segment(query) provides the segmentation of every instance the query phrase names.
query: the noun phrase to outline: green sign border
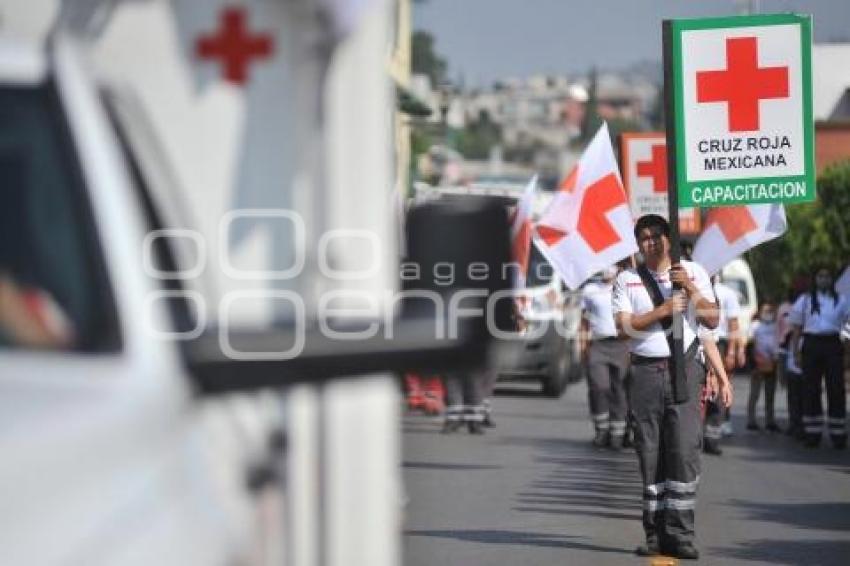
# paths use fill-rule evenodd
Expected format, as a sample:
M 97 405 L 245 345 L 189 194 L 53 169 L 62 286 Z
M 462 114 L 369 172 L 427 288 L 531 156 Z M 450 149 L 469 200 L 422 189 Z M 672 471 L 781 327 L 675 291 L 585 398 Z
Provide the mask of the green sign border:
M 816 196 L 814 141 L 814 127 L 812 93 L 811 50 L 812 43 L 811 16 L 788 13 L 696 19 L 671 20 L 673 40 L 673 74 L 676 126 L 675 131 L 677 156 L 676 171 L 679 206 L 704 208 L 775 202 L 812 202 Z M 685 148 L 684 87 L 682 45 L 682 31 L 782 25 L 800 25 L 803 101 L 803 125 L 805 172 L 802 176 L 781 176 L 765 178 L 740 178 L 691 181 L 687 180 L 687 160 Z M 790 181 L 806 181 L 809 188 L 805 197 L 788 199 L 721 202 L 707 206 L 694 203 L 691 198 L 692 187 L 710 184 L 740 184 Z

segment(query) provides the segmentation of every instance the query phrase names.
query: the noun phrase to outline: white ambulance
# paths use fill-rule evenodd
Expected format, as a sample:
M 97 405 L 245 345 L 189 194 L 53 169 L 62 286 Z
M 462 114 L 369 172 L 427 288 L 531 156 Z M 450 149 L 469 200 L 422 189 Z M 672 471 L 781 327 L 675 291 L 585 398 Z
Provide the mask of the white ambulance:
M 387 0 L 359 1 L 328 0 L 150 1 L 77 0 L 65 2 L 0 2 L 0 242 L 0 484 L 0 563 L 7 565 L 201 565 L 273 564 L 386 566 L 400 563 L 400 490 L 397 380 L 387 372 L 477 363 L 485 353 L 484 318 L 471 308 L 447 339 L 429 335 L 429 313 L 414 319 L 381 298 L 398 287 L 390 128 L 394 96 L 384 73 L 394 5 Z M 445 252 L 422 234 L 436 220 L 454 243 L 448 258 L 507 259 L 506 220 L 488 208 L 451 211 L 432 209 L 412 216 L 408 255 L 433 264 Z M 489 237 L 495 251 L 469 250 L 464 225 Z M 351 323 L 370 334 L 352 341 Z M 43 18 L 42 35 L 30 33 Z

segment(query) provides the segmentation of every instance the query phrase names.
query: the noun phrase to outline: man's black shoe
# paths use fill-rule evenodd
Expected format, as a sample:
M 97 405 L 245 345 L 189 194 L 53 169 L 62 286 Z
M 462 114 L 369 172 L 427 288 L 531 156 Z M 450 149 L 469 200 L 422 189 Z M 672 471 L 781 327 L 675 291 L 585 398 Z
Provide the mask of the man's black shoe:
M 456 432 L 462 427 L 463 423 L 459 421 L 451 420 L 453 421 L 448 421 L 444 422 L 441 432 L 443 434 L 451 434 Z
M 468 430 L 470 434 L 475 434 L 480 435 L 485 433 L 484 424 L 481 422 L 469 422 L 467 424 Z
M 669 549 L 665 549 L 665 551 L 676 558 L 683 559 L 695 560 L 699 558 L 699 553 L 695 546 L 690 542 L 682 542 L 671 545 Z
M 596 432 L 595 436 L 592 442 L 593 446 L 598 447 L 605 447 L 609 445 L 610 441 L 610 436 L 608 431 L 601 430 Z
M 660 547 L 657 541 L 653 540 L 649 540 L 646 544 L 642 544 L 636 548 L 635 553 L 639 556 L 657 556 L 661 554 Z
M 623 449 L 624 443 L 624 437 L 619 435 L 612 435 L 610 438 L 610 448 L 615 451 L 619 451 Z

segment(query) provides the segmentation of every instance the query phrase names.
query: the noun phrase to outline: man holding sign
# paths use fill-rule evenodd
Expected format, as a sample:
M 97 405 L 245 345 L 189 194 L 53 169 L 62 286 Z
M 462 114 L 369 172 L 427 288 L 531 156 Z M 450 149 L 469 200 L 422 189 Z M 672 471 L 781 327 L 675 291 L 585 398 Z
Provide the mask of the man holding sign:
M 635 230 L 649 269 L 656 271 L 655 279 L 670 261 L 675 266 L 681 256 L 678 229 L 679 207 L 718 207 L 780 202 L 814 201 L 814 156 L 811 81 L 811 18 L 787 14 L 664 21 L 663 30 L 669 217 L 673 230 L 670 238 L 639 221 Z M 648 544 L 637 551 L 642 554 L 654 554 L 668 545 L 675 556 L 693 559 L 699 556 L 693 544 L 694 527 L 693 516 L 699 459 L 698 412 L 692 397 L 660 413 L 677 417 L 647 431 L 663 430 L 661 452 L 680 449 L 684 452 L 653 461 L 654 438 L 647 433 L 640 455 L 644 484 L 644 524 Z M 670 269 L 669 288 L 655 293 L 655 310 L 645 304 L 645 297 L 636 298 L 631 287 L 651 289 L 651 281 L 645 276 L 638 281 L 623 279 L 620 294 L 629 299 L 614 304 L 624 327 L 648 328 L 669 317 L 664 326 L 685 330 L 670 340 L 668 370 L 658 363 L 658 374 L 664 376 L 664 404 L 669 403 L 667 380 L 678 386 L 684 381 L 691 394 L 697 386 L 690 377 L 695 370 L 690 355 L 697 319 L 709 329 L 717 326 L 717 310 L 705 270 L 694 263 L 685 276 L 680 269 Z M 674 291 L 684 292 L 696 306 L 700 316 L 682 316 L 684 306 Z M 636 418 L 640 392 L 637 377 L 631 401 Z M 627 308 L 640 301 L 643 314 L 635 317 Z M 672 388 L 674 403 L 682 398 L 677 386 Z M 649 340 L 644 338 L 635 348 L 645 347 Z M 660 352 L 666 344 L 654 339 Z M 643 403 L 652 404 L 652 391 Z M 648 414 L 659 414 L 655 406 Z
M 649 556 L 665 552 L 681 558 L 698 558 L 698 552 L 693 543 L 696 494 L 700 471 L 700 439 L 702 424 L 700 409 L 700 395 L 705 379 L 705 368 L 698 360 L 698 323 L 712 329 L 718 325 L 718 311 L 707 273 L 697 264 L 687 261 L 673 265 L 670 254 L 670 226 L 662 216 L 646 215 L 638 220 L 633 231 L 646 263 L 636 270 L 626 270 L 617 277 L 613 293 L 613 308 L 618 331 L 630 337 L 632 373 L 628 390 L 635 433 L 635 448 L 638 455 L 643 483 L 643 523 L 647 543 L 637 549 L 637 554 Z M 682 337 L 685 347 L 684 368 L 685 384 L 677 384 L 671 362 L 671 316 L 685 313 Z M 674 292 L 674 284 L 681 289 Z M 676 391 L 683 386 L 687 391 Z

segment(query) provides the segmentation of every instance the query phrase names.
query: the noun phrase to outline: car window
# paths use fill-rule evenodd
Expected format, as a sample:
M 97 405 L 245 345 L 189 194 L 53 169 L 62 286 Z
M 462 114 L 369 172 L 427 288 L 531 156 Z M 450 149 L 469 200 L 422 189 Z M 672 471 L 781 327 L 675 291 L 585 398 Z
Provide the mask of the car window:
M 37 86 L 0 87 L 0 348 L 37 348 L 88 351 L 114 351 L 120 349 L 121 342 L 116 313 L 76 153 L 53 84 L 47 83 Z
M 743 307 L 750 304 L 749 296 L 747 292 L 747 287 L 745 281 L 740 279 L 724 279 L 723 282 L 729 287 L 736 292 L 739 302 Z

